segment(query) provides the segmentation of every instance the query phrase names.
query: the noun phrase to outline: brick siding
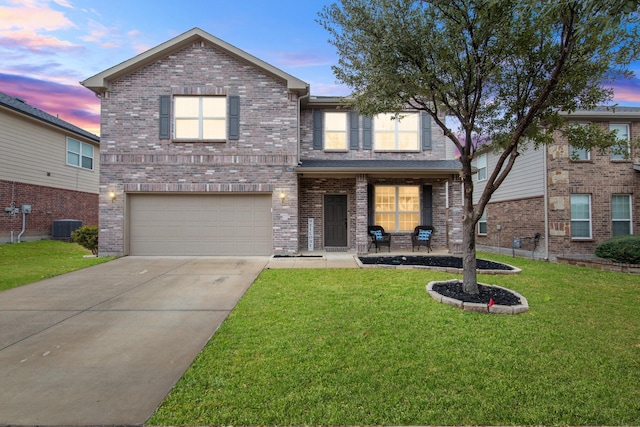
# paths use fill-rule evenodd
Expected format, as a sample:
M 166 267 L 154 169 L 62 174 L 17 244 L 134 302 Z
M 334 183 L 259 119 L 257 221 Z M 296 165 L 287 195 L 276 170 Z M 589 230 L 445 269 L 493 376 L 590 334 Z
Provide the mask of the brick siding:
M 20 208 L 24 205 L 31 205 L 32 213 L 26 215 L 26 228 L 21 240 L 31 240 L 52 237 L 53 220 L 68 219 L 80 220 L 84 226 L 98 225 L 98 195 L 95 194 L 8 181 L 0 181 L 0 242 L 7 242 L 11 240 L 11 231 L 15 242 L 22 229 L 22 211 L 14 215 L 7 214 L 4 210 L 14 202 L 16 207 Z
M 123 254 L 125 250 L 125 216 L 126 194 L 148 191 L 168 193 L 272 193 L 274 198 L 273 209 L 273 252 L 292 253 L 298 251 L 297 180 L 294 168 L 297 163 L 297 97 L 289 93 L 285 83 L 203 42 L 196 42 L 160 60 L 112 82 L 102 101 L 101 129 L 100 226 L 100 255 Z M 236 95 L 240 97 L 240 139 L 236 141 L 187 143 L 159 139 L 159 96 L 174 94 L 207 94 Z M 108 191 L 116 191 L 118 197 L 114 203 L 107 197 Z M 276 196 L 281 191 L 286 191 L 287 197 L 282 203 Z

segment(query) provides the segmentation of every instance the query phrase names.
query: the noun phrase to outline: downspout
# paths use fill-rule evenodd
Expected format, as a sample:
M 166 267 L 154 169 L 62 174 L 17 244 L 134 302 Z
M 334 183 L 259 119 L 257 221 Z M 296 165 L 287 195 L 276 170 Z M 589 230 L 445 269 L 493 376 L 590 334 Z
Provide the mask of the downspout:
M 300 156 L 301 134 L 301 129 L 300 131 L 301 123 L 300 124 L 301 116 L 301 103 L 302 99 L 309 98 L 310 96 L 310 88 L 307 84 L 306 94 L 298 97 L 297 108 L 297 149 L 296 166 L 300 165 Z
M 543 145 L 543 189 L 544 198 L 543 196 L 544 210 L 544 242 L 545 250 L 544 248 L 545 256 L 544 258 L 547 262 L 549 259 L 549 215 L 548 192 L 548 181 L 547 158 L 547 146 Z
M 22 229 L 20 233 L 18 234 L 17 239 L 17 243 L 21 243 L 21 237 L 24 233 L 26 229 L 26 213 L 23 207 L 22 212 Z

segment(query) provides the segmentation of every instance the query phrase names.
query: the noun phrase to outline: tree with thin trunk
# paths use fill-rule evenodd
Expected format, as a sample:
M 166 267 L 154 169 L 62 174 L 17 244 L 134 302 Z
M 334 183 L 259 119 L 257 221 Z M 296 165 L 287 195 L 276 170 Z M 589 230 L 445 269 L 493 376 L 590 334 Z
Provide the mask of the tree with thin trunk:
M 613 100 L 613 90 L 606 86 L 616 79 L 633 77 L 628 65 L 638 57 L 640 42 L 638 31 L 638 0 L 343 0 L 322 9 L 318 22 L 330 33 L 330 41 L 337 49 L 340 61 L 333 68 L 336 78 L 354 91 L 348 102 L 361 113 L 372 116 L 384 112 L 402 113 L 408 109 L 426 111 L 457 149 L 461 166 L 460 177 L 463 184 L 463 290 L 468 293 L 478 293 L 476 268 L 475 227 L 492 195 L 511 171 L 519 154 L 525 149 L 551 143 L 555 132 L 565 132 L 572 145 L 583 148 L 603 148 L 615 145 L 615 134 L 598 130 L 595 126 L 584 128 L 567 126 L 565 114 L 580 109 L 592 109 Z M 498 154 L 495 168 L 488 173 L 485 189 L 474 206 L 473 159 L 480 148 L 493 150 Z M 460 128 L 452 130 L 441 118 L 443 113 L 454 118 Z

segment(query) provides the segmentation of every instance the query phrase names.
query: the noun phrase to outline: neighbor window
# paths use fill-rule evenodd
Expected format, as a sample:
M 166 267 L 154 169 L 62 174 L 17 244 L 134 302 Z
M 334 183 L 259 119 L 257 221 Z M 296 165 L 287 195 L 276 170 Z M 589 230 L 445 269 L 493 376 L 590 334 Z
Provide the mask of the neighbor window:
M 327 150 L 347 150 L 347 123 L 348 115 L 344 112 L 325 112 L 324 131 L 324 148 Z
M 397 118 L 392 114 L 379 114 L 374 119 L 374 150 L 397 151 L 419 150 L 419 115 L 416 113 L 403 113 Z
M 631 202 L 631 195 L 612 195 L 612 205 L 611 209 L 612 213 L 612 232 L 613 236 L 624 235 L 629 235 L 632 233 Z
M 487 219 L 486 210 L 484 210 L 482 215 L 478 222 L 478 234 L 481 235 L 486 235 L 487 233 Z
M 610 148 L 610 160 L 626 160 L 629 156 L 630 152 L 629 137 L 629 128 L 628 124 L 620 124 L 610 123 L 610 130 L 612 131 L 617 130 L 617 138 L 620 142 L 619 144 Z
M 484 153 L 479 155 L 477 159 L 476 166 L 478 171 L 477 173 L 477 177 L 478 181 L 483 181 L 487 179 L 487 155 L 488 154 Z
M 94 148 L 92 145 L 75 140 L 71 138 L 67 138 L 67 164 L 73 166 L 79 167 L 93 171 Z
M 577 161 L 586 161 L 590 160 L 590 152 L 588 149 L 582 148 L 578 148 L 571 146 L 569 147 L 570 153 L 570 160 Z
M 182 139 L 211 140 L 222 140 L 226 139 L 226 127 L 227 101 L 225 96 L 175 96 L 174 103 L 175 139 Z
M 419 225 L 420 213 L 420 207 L 419 186 L 375 186 L 375 224 L 381 226 L 387 231 L 412 231 L 415 227 Z
M 591 196 L 587 194 L 571 194 L 571 237 L 575 239 L 591 239 Z

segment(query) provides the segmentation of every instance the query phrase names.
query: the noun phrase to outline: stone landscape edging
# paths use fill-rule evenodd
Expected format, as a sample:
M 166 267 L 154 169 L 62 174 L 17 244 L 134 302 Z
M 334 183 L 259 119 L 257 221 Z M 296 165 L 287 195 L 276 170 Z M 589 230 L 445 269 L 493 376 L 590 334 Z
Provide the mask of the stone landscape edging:
M 447 281 L 432 281 L 427 284 L 426 289 L 430 296 L 436 301 L 462 309 L 466 311 L 483 313 L 500 314 L 519 314 L 528 311 L 529 307 L 527 299 L 523 296 L 515 291 L 500 286 L 478 283 L 485 286 L 503 289 L 513 294 L 520 299 L 521 304 L 511 306 L 495 304 L 491 307 L 487 304 L 466 302 L 445 296 L 437 292 L 432 289 L 435 284 L 455 282 L 461 282 L 457 279 L 452 279 Z

